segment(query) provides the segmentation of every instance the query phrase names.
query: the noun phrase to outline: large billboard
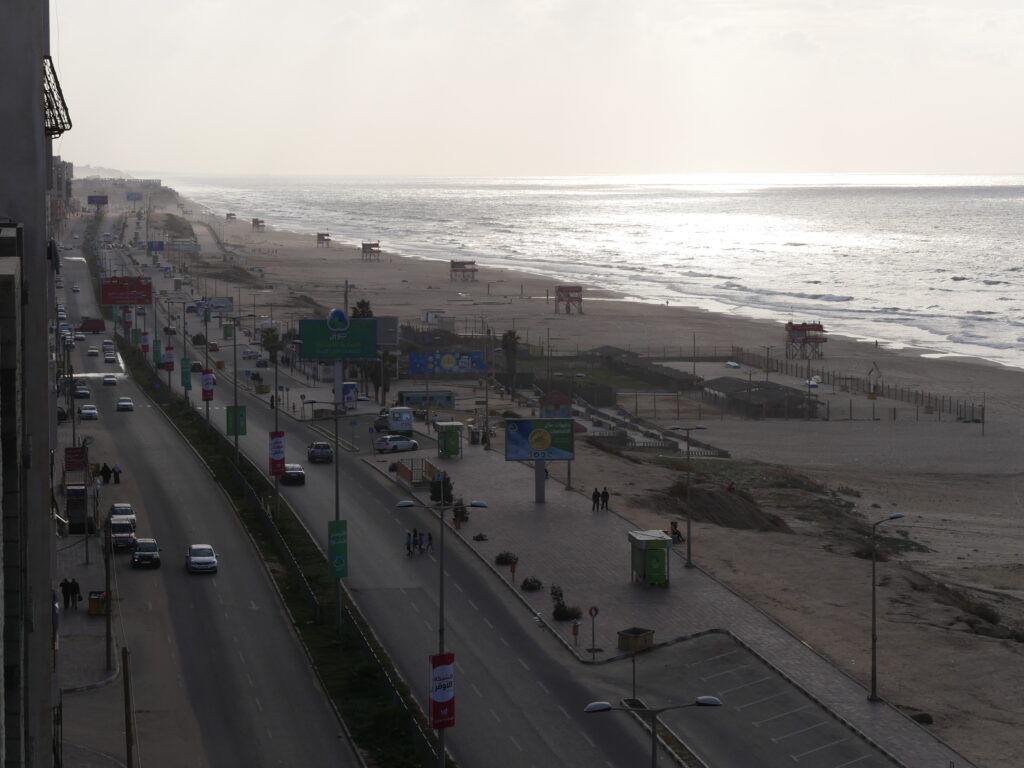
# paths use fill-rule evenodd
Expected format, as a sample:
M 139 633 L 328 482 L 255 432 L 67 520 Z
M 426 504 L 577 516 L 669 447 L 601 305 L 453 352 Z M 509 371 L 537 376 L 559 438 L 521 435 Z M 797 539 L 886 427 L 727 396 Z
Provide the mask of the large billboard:
M 486 367 L 483 352 L 476 350 L 462 352 L 440 351 L 421 353 L 409 353 L 409 370 L 412 375 L 465 373 L 484 372 Z
M 140 201 L 144 198 L 141 192 L 133 191 L 127 191 L 126 194 L 126 200 L 131 201 Z
M 152 303 L 152 283 L 150 279 L 145 277 L 121 276 L 101 279 L 101 305 L 108 306 L 131 306 Z
M 147 241 L 147 251 L 164 251 L 164 241 Z
M 373 359 L 377 357 L 377 337 L 376 322 L 373 318 L 353 319 L 349 320 L 342 312 L 333 313 L 328 319 L 299 319 L 300 351 L 299 358 L 310 360 Z
M 570 460 L 574 458 L 574 423 L 572 419 L 512 419 L 506 420 L 505 449 L 505 458 L 510 461 L 533 460 Z
M 108 205 L 108 195 L 87 195 L 87 205 Z
M 234 299 L 228 295 L 224 297 L 211 297 L 206 300 L 204 308 L 215 314 L 230 314 L 234 312 Z

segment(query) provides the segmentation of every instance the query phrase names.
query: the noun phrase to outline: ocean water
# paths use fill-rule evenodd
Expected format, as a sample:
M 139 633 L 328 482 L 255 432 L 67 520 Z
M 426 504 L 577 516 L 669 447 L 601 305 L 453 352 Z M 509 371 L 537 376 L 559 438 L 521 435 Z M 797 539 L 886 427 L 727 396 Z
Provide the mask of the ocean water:
M 544 274 L 561 283 L 583 283 L 620 291 L 634 300 L 690 306 L 761 319 L 823 322 L 829 331 L 899 347 L 920 347 L 925 353 L 972 356 L 1024 369 L 1024 176 L 693 176 L 494 178 L 304 178 L 179 176 L 163 174 L 164 183 L 221 216 L 230 210 L 243 219 L 258 216 L 276 228 L 305 233 L 328 230 L 335 241 L 381 240 L 383 249 L 426 259 L 475 258 L 478 263 Z

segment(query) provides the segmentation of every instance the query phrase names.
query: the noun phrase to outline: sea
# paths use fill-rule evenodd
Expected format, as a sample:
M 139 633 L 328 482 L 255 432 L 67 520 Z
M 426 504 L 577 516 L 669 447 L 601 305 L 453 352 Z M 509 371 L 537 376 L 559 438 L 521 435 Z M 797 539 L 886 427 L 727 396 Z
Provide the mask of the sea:
M 560 283 L 578 283 L 614 290 L 635 301 L 698 307 L 714 312 L 776 321 L 823 322 L 828 331 L 897 348 L 916 348 L 930 356 L 966 356 L 1024 369 L 1024 176 L 838 175 L 619 176 L 479 178 L 433 177 L 312 177 L 161 175 L 164 183 L 219 216 L 232 211 L 243 220 L 257 216 L 275 228 L 302 233 L 329 232 L 336 242 L 380 241 L 383 250 L 426 259 L 476 259 L 476 263 L 545 275 Z

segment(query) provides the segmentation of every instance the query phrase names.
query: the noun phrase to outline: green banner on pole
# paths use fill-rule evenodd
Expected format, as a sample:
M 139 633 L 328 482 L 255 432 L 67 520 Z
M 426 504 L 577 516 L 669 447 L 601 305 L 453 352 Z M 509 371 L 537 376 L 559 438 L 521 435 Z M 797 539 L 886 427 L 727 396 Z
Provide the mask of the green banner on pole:
M 160 339 L 158 338 L 153 341 L 152 350 L 153 362 L 159 365 L 163 362 L 162 344 Z
M 191 389 L 191 366 L 189 358 L 185 357 L 181 359 L 181 386 L 186 390 Z
M 141 344 L 142 333 L 140 328 L 134 327 L 131 330 L 131 345 L 137 346 Z
M 211 314 L 209 308 L 204 308 L 203 313 L 203 320 L 204 324 L 208 324 L 210 322 Z
M 234 338 L 234 324 L 224 324 L 222 330 L 224 339 L 230 339 Z
M 244 436 L 247 434 L 246 425 L 246 406 L 227 406 L 226 410 L 227 414 L 226 436 Z
M 347 520 L 342 520 L 328 521 L 328 541 L 329 545 L 328 558 L 330 579 L 338 579 L 348 576 L 347 537 Z

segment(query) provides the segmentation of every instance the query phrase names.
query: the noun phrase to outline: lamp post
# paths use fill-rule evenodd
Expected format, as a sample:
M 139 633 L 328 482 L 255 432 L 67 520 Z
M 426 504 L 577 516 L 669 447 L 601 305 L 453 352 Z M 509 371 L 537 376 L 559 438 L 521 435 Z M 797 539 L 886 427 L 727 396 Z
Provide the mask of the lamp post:
M 881 700 L 877 693 L 877 646 L 876 601 L 876 531 L 878 526 L 884 523 L 905 517 L 903 513 L 895 513 L 872 524 L 871 537 L 872 564 L 871 573 L 872 582 L 871 587 L 871 677 L 869 701 L 876 702 Z
M 691 459 L 691 449 L 690 432 L 694 430 L 702 430 L 707 428 L 703 425 L 694 425 L 696 426 L 684 427 L 679 428 L 685 433 L 686 445 L 686 454 L 687 476 L 686 499 L 687 510 L 686 521 L 686 557 L 685 568 L 693 568 L 691 544 L 692 540 L 691 529 L 691 482 L 692 478 Z
M 659 716 L 667 711 L 691 707 L 718 707 L 722 706 L 721 700 L 713 696 L 698 696 L 694 701 L 684 704 L 671 705 L 658 708 L 643 708 L 615 706 L 605 701 L 598 701 L 588 704 L 584 709 L 584 713 L 594 713 L 612 711 L 623 711 L 650 717 L 651 743 L 651 768 L 657 768 L 657 728 Z
M 761 345 L 762 348 L 765 349 L 765 381 L 768 381 L 769 368 L 770 364 L 770 355 L 769 357 L 770 350 L 774 348 L 774 345 Z
M 446 503 L 444 492 L 445 473 L 441 471 L 441 502 L 437 507 L 439 514 L 438 568 L 439 600 L 438 633 L 438 654 L 445 654 L 445 584 L 444 580 L 445 526 L 444 514 L 446 509 L 454 507 L 455 503 Z M 441 727 L 438 731 L 439 767 L 444 768 L 445 762 L 445 729 Z M 404 508 L 420 506 L 417 502 L 410 500 L 402 500 L 397 503 L 395 507 Z M 477 508 L 485 508 L 489 506 L 483 501 L 471 501 L 467 506 Z
M 340 493 L 339 470 L 340 457 L 339 450 L 339 407 L 344 409 L 344 404 L 341 400 L 341 389 L 335 381 L 335 402 L 325 402 L 320 404 L 330 405 L 333 409 L 334 435 L 334 454 L 333 458 L 334 470 L 334 521 L 340 521 Z M 336 602 L 336 616 L 337 628 L 340 633 L 341 617 L 341 590 L 340 579 L 336 579 L 336 588 L 335 592 Z M 304 400 L 303 407 L 307 405 L 314 406 L 318 404 L 318 400 Z M 275 425 L 277 417 L 275 414 Z M 315 413 L 315 409 L 310 412 Z
M 239 323 L 245 315 L 231 316 L 230 318 L 233 322 L 233 345 L 233 392 L 234 434 L 234 445 L 235 461 L 236 467 L 239 466 L 239 422 L 238 399 L 238 381 L 237 354 Z

